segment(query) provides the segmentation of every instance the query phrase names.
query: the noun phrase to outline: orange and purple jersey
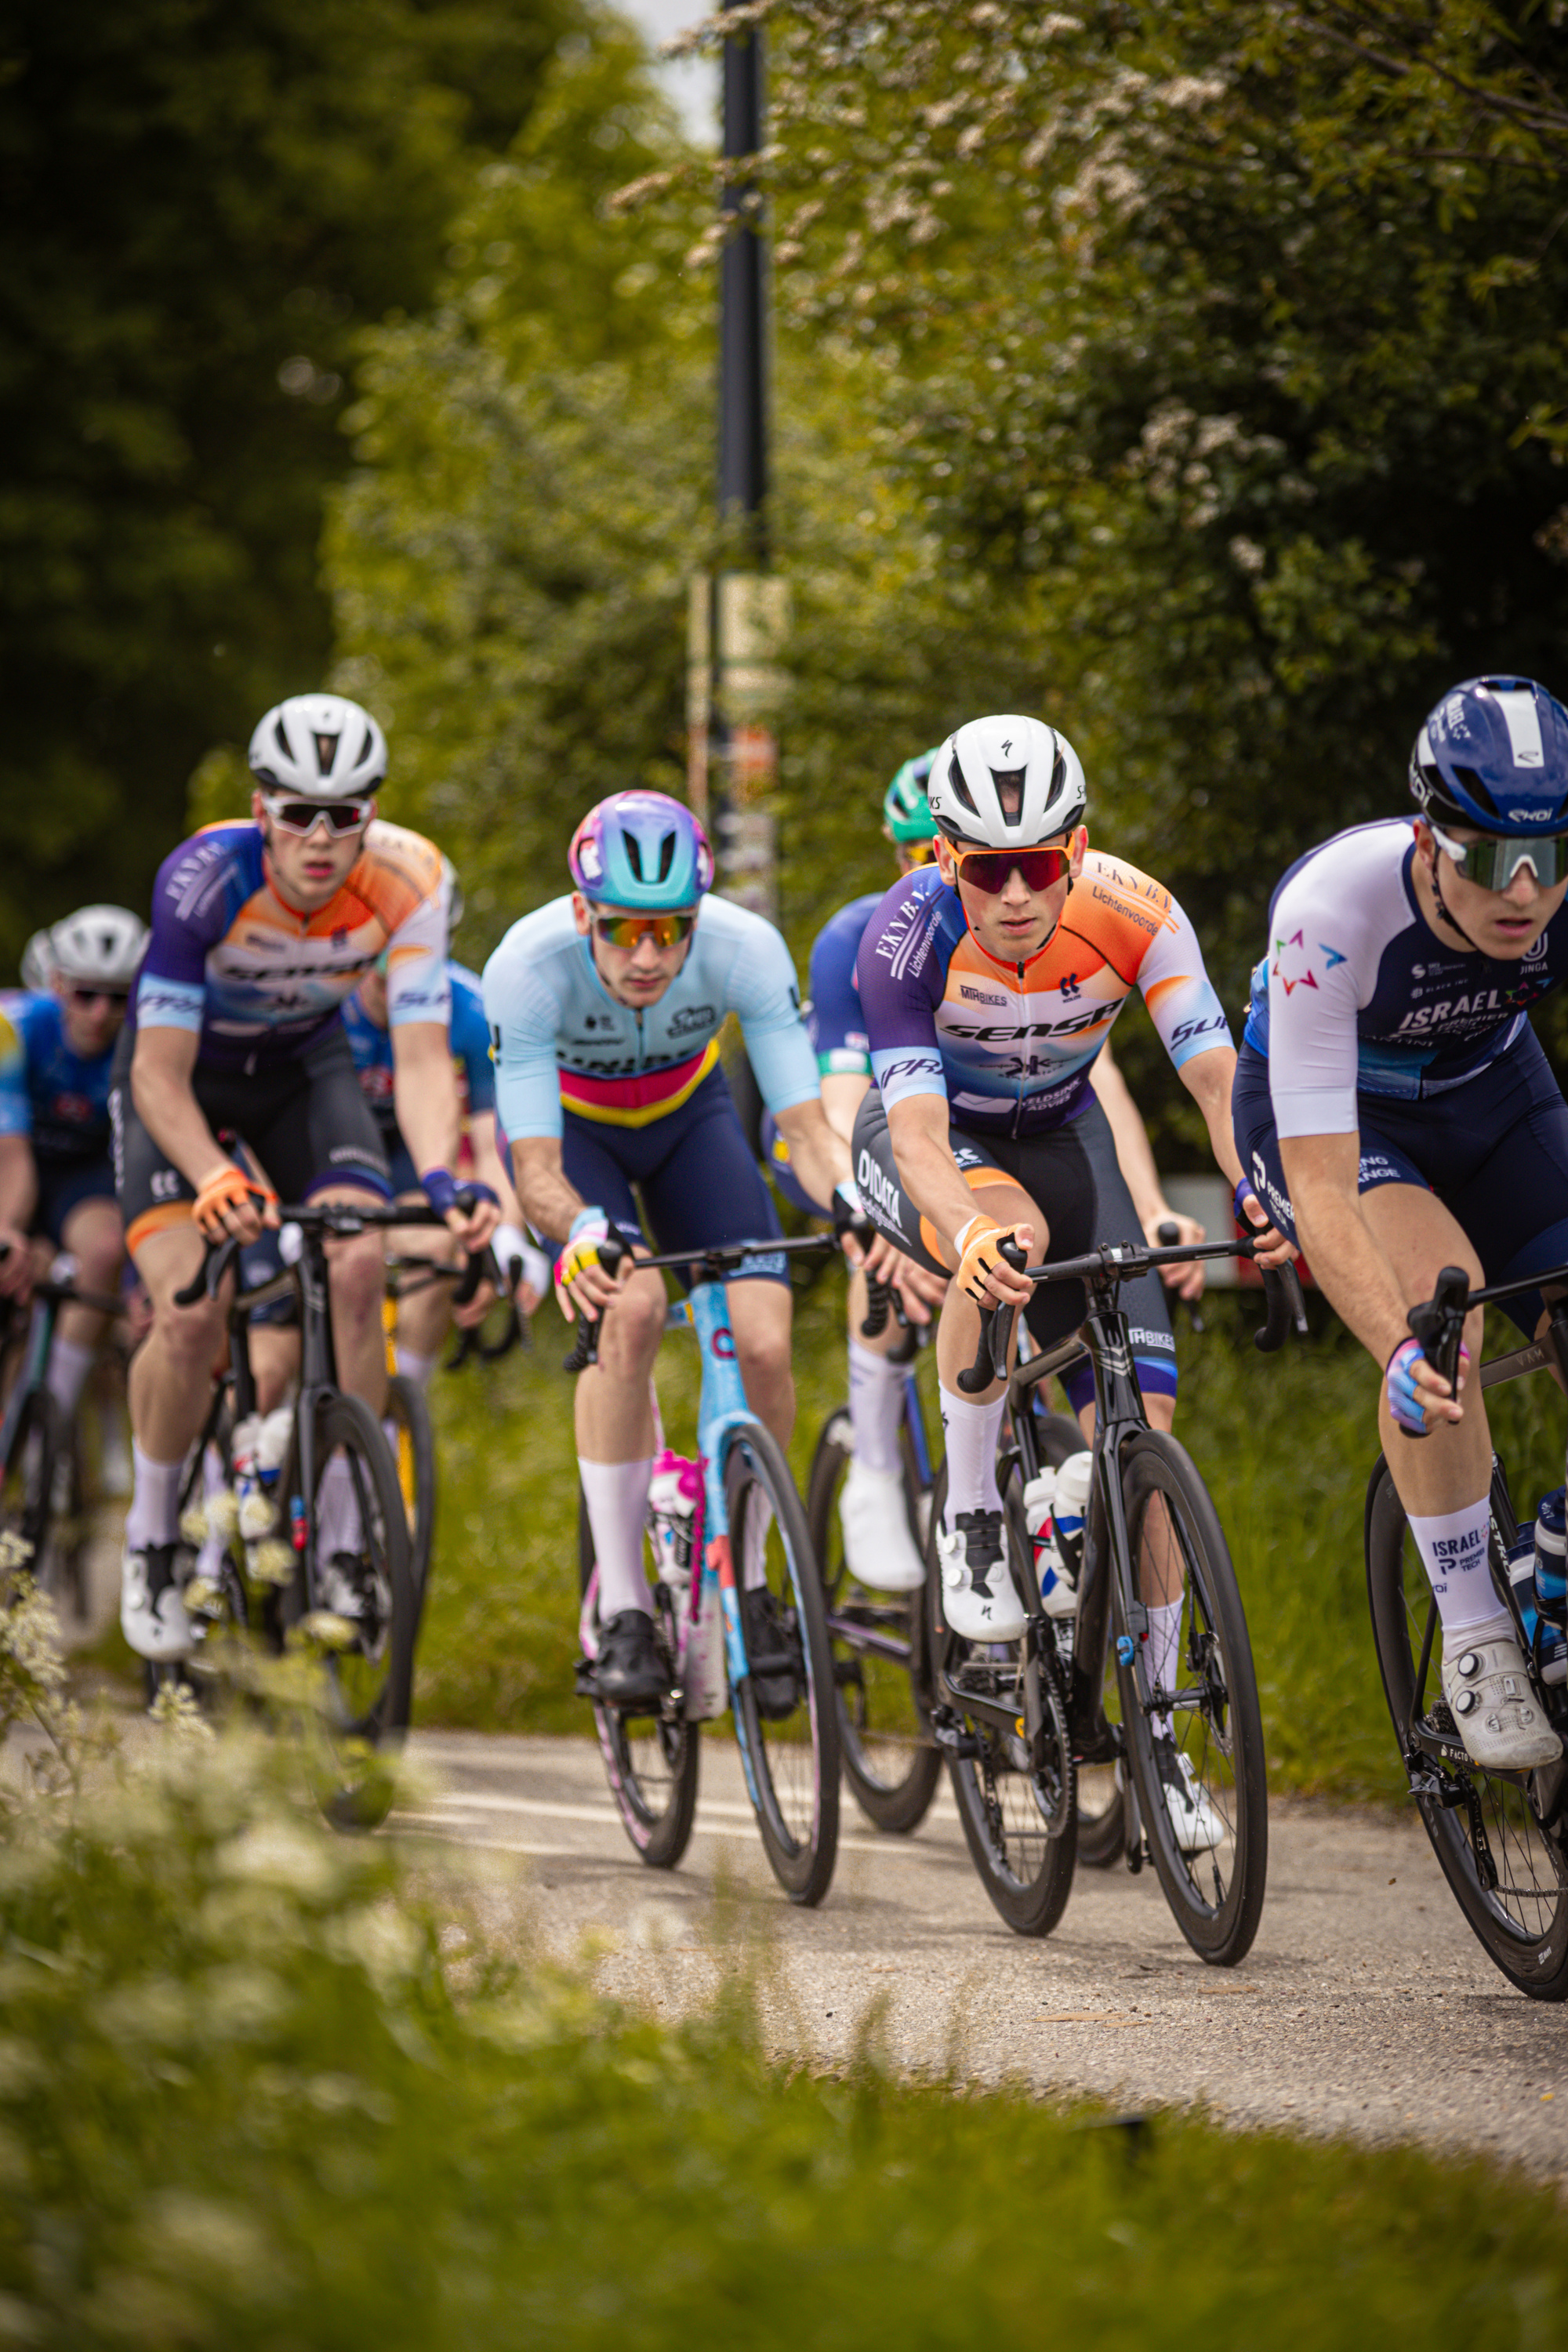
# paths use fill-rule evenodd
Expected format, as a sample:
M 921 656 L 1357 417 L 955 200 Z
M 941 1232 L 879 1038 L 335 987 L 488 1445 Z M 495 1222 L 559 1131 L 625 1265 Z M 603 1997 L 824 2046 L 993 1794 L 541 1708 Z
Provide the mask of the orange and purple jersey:
M 338 1020 L 343 1001 L 385 952 L 390 1024 L 447 1023 L 451 1000 L 447 968 L 447 896 L 438 852 L 422 836 L 377 820 L 367 828 L 363 851 L 332 899 L 310 915 L 289 908 L 268 881 L 259 827 L 247 820 L 208 826 L 180 846 L 161 866 L 153 895 L 151 938 L 132 1003 L 130 1024 L 138 1028 L 174 1027 L 200 1034 L 199 1061 L 211 1067 L 252 1067 L 296 1056 Z
M 1089 1068 L 1131 990 L 1139 989 L 1174 1066 L 1232 1040 L 1189 919 L 1164 887 L 1119 859 L 1090 852 L 1050 940 L 1023 965 L 997 961 L 968 929 L 958 889 L 944 883 L 936 866 L 922 868 L 892 887 L 863 932 L 856 971 L 875 1080 L 887 1105 L 921 1093 L 946 1097 L 953 1123 L 979 1133 L 1027 1134 L 1059 1126 L 1080 1111 L 1089 1096 Z

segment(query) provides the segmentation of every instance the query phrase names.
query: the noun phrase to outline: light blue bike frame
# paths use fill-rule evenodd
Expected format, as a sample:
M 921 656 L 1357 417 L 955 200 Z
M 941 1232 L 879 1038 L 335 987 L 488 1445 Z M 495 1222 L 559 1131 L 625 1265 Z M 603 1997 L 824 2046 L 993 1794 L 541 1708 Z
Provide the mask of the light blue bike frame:
M 730 1540 L 725 1479 L 728 1454 L 736 1437 L 758 1424 L 748 1404 L 735 1351 L 724 1282 L 712 1278 L 695 1282 L 684 1308 L 697 1337 L 702 1361 L 697 1443 L 704 1478 L 704 1538 L 700 1609 L 721 1608 L 732 1714 L 749 1793 L 754 1805 L 761 1805 L 744 1716 L 734 1701 L 739 1685 L 750 1674 L 740 1615 L 740 1598 Z

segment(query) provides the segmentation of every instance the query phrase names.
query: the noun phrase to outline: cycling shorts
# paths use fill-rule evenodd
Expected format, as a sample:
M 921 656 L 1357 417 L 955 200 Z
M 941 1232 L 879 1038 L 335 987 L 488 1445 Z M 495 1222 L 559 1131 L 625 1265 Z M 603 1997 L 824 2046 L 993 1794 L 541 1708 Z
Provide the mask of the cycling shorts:
M 1533 1032 L 1526 1031 L 1509 1052 L 1458 1087 L 1419 1101 L 1358 1094 L 1361 1193 L 1389 1184 L 1412 1185 L 1432 1191 L 1455 1218 L 1476 1250 L 1489 1284 L 1515 1279 L 1538 1268 L 1568 1261 L 1568 1108 Z M 1233 1119 L 1237 1152 L 1278 1227 L 1297 1238 L 1281 1161 L 1265 1056 L 1243 1045 L 1233 1087 Z M 1530 1293 L 1506 1304 L 1504 1310 L 1521 1330 L 1531 1335 L 1543 1309 L 1539 1294 Z
M 715 1066 L 681 1107 L 638 1128 L 595 1121 L 563 1108 L 563 1172 L 585 1202 L 600 1206 L 626 1237 L 662 1254 L 734 1243 L 751 1237 L 783 1239 L 776 1210 L 745 1137 L 722 1068 Z M 729 1279 L 768 1279 L 788 1283 L 787 1260 L 780 1252 L 752 1255 Z
M 961 1171 L 971 1187 L 983 1186 L 998 1171 L 1026 1191 L 1049 1223 L 1049 1253 L 1058 1258 L 1083 1254 L 1096 1244 L 1099 1204 L 1094 1163 L 1081 1128 L 1099 1105 L 1093 1102 L 1084 1115 L 1060 1127 L 1022 1138 L 988 1135 L 983 1140 L 953 1125 L 947 1139 Z M 859 1107 L 851 1140 L 855 1177 L 866 1213 L 882 1233 L 929 1272 L 949 1273 L 935 1247 L 940 1238 L 905 1191 L 896 1165 L 882 1097 L 874 1087 Z M 1026 1316 L 1032 1337 L 1044 1349 L 1075 1330 L 1084 1319 L 1088 1301 L 1080 1282 L 1038 1284 Z
M 31 1223 L 33 1233 L 46 1235 L 58 1248 L 64 1246 L 64 1227 L 72 1213 L 85 1200 L 115 1197 L 114 1173 L 108 1155 L 92 1159 L 68 1157 L 54 1159 L 35 1153 L 37 1199 Z
M 216 1136 L 232 1131 L 247 1146 L 283 1202 L 302 1202 L 329 1188 L 350 1185 L 384 1201 L 391 1198 L 390 1171 L 373 1114 L 363 1095 L 346 1035 L 339 1024 L 295 1059 L 260 1065 L 254 1073 L 195 1066 L 191 1082 L 194 1097 Z M 110 1099 L 117 1190 L 132 1251 L 158 1231 L 190 1222 L 195 1190 L 153 1141 L 136 1112 L 128 1076 L 135 1036 L 127 1030 L 117 1050 Z

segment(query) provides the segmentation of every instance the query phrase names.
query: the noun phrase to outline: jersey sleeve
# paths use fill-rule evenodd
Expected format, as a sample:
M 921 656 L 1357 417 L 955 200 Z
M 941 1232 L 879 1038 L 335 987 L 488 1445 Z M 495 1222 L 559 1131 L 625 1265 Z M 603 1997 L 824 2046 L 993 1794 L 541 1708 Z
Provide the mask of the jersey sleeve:
M 529 953 L 526 918 L 502 941 L 488 961 L 483 976 L 483 1004 L 494 1074 L 494 1105 L 500 1128 L 510 1143 L 532 1137 L 560 1137 L 563 1131 L 556 1041 L 562 1009 L 538 962 Z
M 151 933 L 136 985 L 135 1017 L 137 1029 L 173 1028 L 199 1035 L 203 1026 L 208 952 L 224 937 L 246 891 L 237 875 L 235 849 L 240 828 L 216 827 L 193 837 L 174 851 L 160 868 L 153 892 Z
M 780 932 L 762 917 L 752 915 L 743 929 L 731 969 L 728 992 L 731 1007 L 740 1019 L 747 1052 L 766 1108 L 773 1114 L 820 1096 L 816 1062 L 802 1013 L 794 962 Z
M 367 896 L 387 927 L 386 961 L 389 1029 L 416 1023 L 449 1024 L 452 994 L 447 966 L 447 891 L 437 849 L 420 835 L 377 824 L 367 839 Z
M 1273 909 L 1268 963 L 1269 1085 L 1279 1136 L 1357 1133 L 1358 1024 L 1362 988 L 1355 943 L 1343 899 L 1334 902 L 1321 859 L 1313 861 L 1281 891 Z
M 851 919 L 855 909 L 849 907 L 833 919 L 814 941 L 809 962 L 810 1028 L 819 1075 L 869 1076 L 871 1067 L 868 1039 L 855 973 L 857 954 L 864 924 Z
M 30 1136 L 32 1129 L 31 1104 L 27 1082 L 27 1054 L 26 1034 L 26 998 L 9 995 L 0 999 L 0 1135 Z
M 461 1064 L 465 1074 L 468 1109 L 470 1116 L 494 1111 L 496 1096 L 494 1068 L 490 1056 L 489 1027 L 485 1016 L 481 984 L 476 976 L 456 966 L 450 968 L 452 1006 L 449 1034 L 453 1055 Z
M 1215 1048 L 1234 1045 L 1225 1011 L 1207 974 L 1195 930 L 1178 902 L 1167 892 L 1163 919 L 1139 963 L 1139 987 L 1156 1029 L 1175 1068 Z
M 886 1106 L 922 1094 L 947 1099 L 947 1088 L 936 1027 L 936 1008 L 946 978 L 946 960 L 941 952 L 941 903 L 922 890 L 918 878 L 893 886 L 873 915 L 860 940 L 857 968 L 873 1076 Z

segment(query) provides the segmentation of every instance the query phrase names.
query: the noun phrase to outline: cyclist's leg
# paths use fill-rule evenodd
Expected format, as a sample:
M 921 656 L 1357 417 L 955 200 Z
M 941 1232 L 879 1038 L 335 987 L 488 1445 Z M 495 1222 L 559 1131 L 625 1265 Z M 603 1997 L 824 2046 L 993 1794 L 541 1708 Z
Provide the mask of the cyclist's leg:
M 125 1252 L 123 1225 L 113 1192 L 112 1172 L 106 1157 L 100 1163 L 51 1171 L 40 1164 L 40 1205 L 45 1231 L 75 1260 L 79 1286 L 105 1295 L 117 1295 Z M 92 1310 L 72 1305 L 64 1308 L 58 1322 L 47 1374 L 48 1385 L 68 1421 L 74 1415 L 82 1388 L 110 1318 Z
M 422 1388 L 426 1386 L 451 1324 L 451 1285 L 434 1281 L 426 1287 L 414 1289 L 398 1301 L 395 1341 L 395 1370 Z M 413 1225 L 390 1231 L 385 1237 L 386 1253 L 395 1257 L 446 1266 L 455 1265 L 460 1254 L 454 1237 L 428 1226 Z M 383 1139 L 387 1148 L 395 1203 L 424 1204 L 414 1164 L 398 1129 L 383 1129 Z
M 1169 1294 L 1157 1274 L 1151 1272 L 1121 1289 L 1121 1301 L 1129 1321 L 1131 1348 L 1147 1418 L 1153 1428 L 1168 1431 L 1173 1427 L 1177 1390 L 1177 1362 Z M 1097 1098 L 1072 1123 L 1088 1153 L 1098 1201 L 1094 1236 L 1095 1244 L 1143 1245 L 1145 1238 L 1117 1157 L 1111 1126 Z M 1094 1412 L 1092 1372 L 1083 1365 L 1064 1383 L 1088 1443 L 1093 1436 Z

